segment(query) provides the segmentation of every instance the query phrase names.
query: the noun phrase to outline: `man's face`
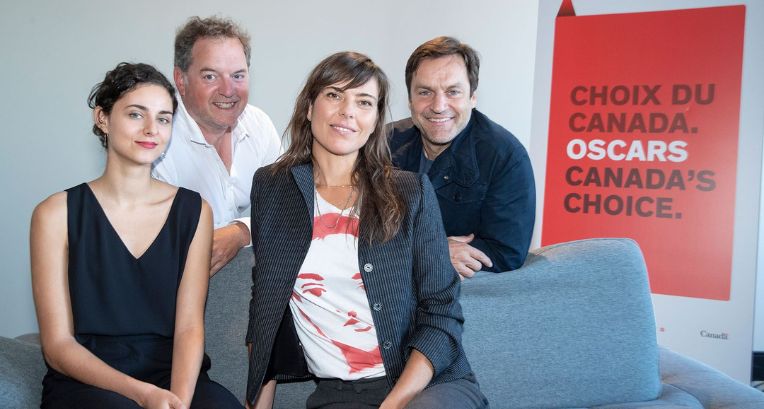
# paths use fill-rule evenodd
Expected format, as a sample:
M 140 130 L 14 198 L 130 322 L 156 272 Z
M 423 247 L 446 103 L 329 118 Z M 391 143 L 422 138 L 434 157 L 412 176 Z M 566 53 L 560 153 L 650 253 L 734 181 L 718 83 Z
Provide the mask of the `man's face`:
M 413 122 L 421 132 L 423 136 L 423 143 L 430 146 L 434 151 L 439 152 L 446 148 L 451 142 L 465 127 L 469 121 L 472 109 L 476 104 L 476 94 L 470 95 L 470 86 L 466 66 L 462 57 L 458 55 L 451 55 L 443 57 L 424 59 L 413 74 L 411 84 L 409 105 Z
M 184 104 L 191 117 L 195 120 L 203 132 L 219 133 L 235 127 L 238 118 L 245 108 L 248 101 L 249 79 L 246 57 L 241 42 L 236 38 L 202 38 L 196 41 L 192 49 L 192 62 L 186 73 L 176 67 L 174 73 L 175 82 Z

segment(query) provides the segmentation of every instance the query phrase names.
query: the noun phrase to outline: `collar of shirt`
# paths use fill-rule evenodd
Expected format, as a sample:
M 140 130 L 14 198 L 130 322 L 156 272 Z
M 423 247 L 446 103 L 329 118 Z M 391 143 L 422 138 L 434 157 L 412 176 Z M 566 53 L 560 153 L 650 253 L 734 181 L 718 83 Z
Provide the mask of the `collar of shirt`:
M 473 109 L 471 117 L 468 123 L 462 131 L 455 137 L 450 145 L 439 155 L 431 163 L 426 172 L 430 178 L 436 190 L 441 187 L 453 181 L 465 186 L 470 186 L 478 179 L 479 175 L 474 143 L 471 137 L 472 130 L 477 119 L 475 114 L 477 111 Z

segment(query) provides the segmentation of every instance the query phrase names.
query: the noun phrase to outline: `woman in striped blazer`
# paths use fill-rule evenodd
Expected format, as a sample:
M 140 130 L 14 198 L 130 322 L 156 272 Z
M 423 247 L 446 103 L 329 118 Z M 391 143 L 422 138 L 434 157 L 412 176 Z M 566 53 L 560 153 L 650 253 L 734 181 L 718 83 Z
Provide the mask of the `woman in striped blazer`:
M 458 300 L 460 281 L 450 262 L 447 243 L 435 194 L 427 177 L 392 169 L 384 124 L 388 103 L 388 82 L 382 70 L 364 54 L 341 52 L 327 57 L 311 72 L 299 96 L 288 128 L 290 147 L 277 162 L 256 172 L 252 190 L 252 239 L 255 261 L 247 343 L 250 351 L 247 397 L 247 406 L 271 408 L 277 382 L 313 379 L 318 386 L 306 403 L 308 408 L 481 408 L 489 406 L 478 386 L 461 345 L 463 318 Z

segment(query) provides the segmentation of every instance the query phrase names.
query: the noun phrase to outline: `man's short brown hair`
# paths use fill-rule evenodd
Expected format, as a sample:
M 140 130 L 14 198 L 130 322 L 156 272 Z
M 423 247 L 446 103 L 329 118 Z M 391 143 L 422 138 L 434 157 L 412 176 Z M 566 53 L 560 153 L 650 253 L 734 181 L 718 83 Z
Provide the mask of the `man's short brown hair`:
M 455 38 L 446 36 L 441 36 L 428 41 L 417 47 L 408 59 L 405 71 L 405 78 L 409 100 L 411 97 L 411 84 L 414 73 L 424 59 L 443 57 L 453 55 L 458 55 L 462 57 L 465 63 L 470 87 L 470 96 L 473 95 L 478 86 L 480 62 L 477 52 L 471 47 Z
M 231 20 L 214 16 L 206 18 L 202 18 L 196 16 L 189 18 L 186 24 L 179 29 L 176 35 L 174 49 L 174 65 L 180 68 L 182 72 L 186 72 L 192 63 L 192 49 L 197 40 L 204 38 L 236 38 L 241 42 L 245 55 L 247 66 L 249 67 L 251 54 L 250 37 L 244 30 Z

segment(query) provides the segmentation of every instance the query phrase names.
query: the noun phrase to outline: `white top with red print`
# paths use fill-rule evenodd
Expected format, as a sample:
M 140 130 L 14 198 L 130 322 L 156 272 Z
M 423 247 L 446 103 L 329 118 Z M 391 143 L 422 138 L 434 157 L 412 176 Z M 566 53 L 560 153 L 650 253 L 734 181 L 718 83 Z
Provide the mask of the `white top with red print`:
M 315 191 L 315 198 L 312 242 L 294 285 L 290 306 L 295 326 L 307 360 L 309 371 L 319 378 L 335 378 L 351 380 L 384 376 L 385 372 L 376 333 L 358 263 L 358 233 L 359 219 L 348 209 L 342 211 L 325 200 Z

